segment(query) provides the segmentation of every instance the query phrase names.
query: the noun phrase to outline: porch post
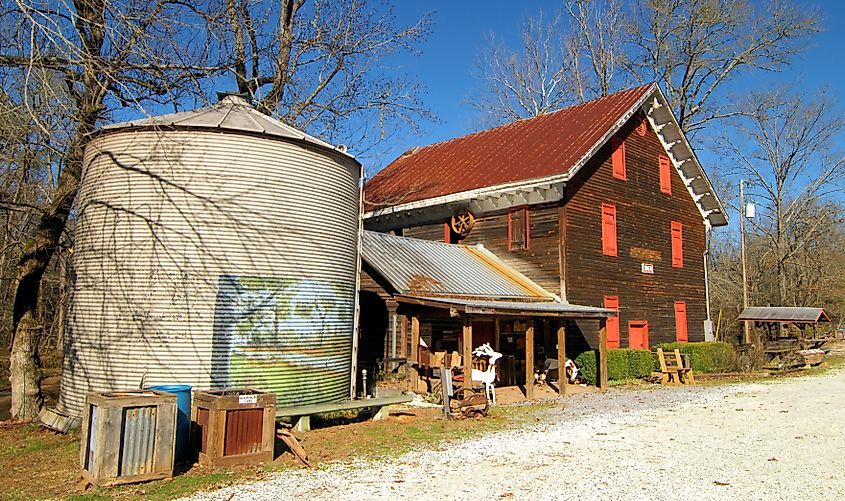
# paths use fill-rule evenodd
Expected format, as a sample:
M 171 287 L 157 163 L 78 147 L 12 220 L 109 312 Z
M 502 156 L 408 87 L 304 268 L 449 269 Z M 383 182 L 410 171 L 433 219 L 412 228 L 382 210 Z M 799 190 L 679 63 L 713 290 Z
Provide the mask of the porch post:
M 533 398 L 534 374 L 534 323 L 533 319 L 529 320 L 529 325 L 525 333 L 525 352 L 526 356 L 525 365 L 525 388 L 526 398 L 531 399 Z
M 598 382 L 601 392 L 606 392 L 608 388 L 607 359 L 607 341 L 606 318 L 602 318 L 599 322 L 599 360 L 597 361 L 599 366 L 599 372 L 600 376 Z
M 465 315 L 464 320 L 462 342 L 462 353 L 463 363 L 464 385 L 465 388 L 472 388 L 472 383 L 471 377 L 472 371 L 472 329 L 471 318 Z
M 559 321 L 559 325 L 557 331 L 557 350 L 558 372 L 558 383 L 559 395 L 562 396 L 566 395 L 567 391 L 568 378 L 566 377 L 565 362 L 566 364 L 565 329 L 565 321 L 562 317 Z
M 412 391 L 416 392 L 419 388 L 420 374 L 420 368 L 419 364 L 420 360 L 419 352 L 420 342 L 420 331 L 419 318 L 417 315 L 413 315 L 411 319 L 411 347 L 410 352 L 411 364 L 413 368 L 411 380 Z

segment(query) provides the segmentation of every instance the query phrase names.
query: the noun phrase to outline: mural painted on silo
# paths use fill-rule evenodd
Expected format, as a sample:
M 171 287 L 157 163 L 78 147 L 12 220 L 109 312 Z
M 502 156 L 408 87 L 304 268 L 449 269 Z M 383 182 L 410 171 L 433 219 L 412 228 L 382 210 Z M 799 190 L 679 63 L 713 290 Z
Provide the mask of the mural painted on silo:
M 212 385 L 216 387 L 252 387 L 277 393 L 277 405 L 301 405 L 349 398 L 354 304 L 354 287 L 350 284 L 322 280 L 249 277 L 226 275 L 218 279 L 213 340 Z

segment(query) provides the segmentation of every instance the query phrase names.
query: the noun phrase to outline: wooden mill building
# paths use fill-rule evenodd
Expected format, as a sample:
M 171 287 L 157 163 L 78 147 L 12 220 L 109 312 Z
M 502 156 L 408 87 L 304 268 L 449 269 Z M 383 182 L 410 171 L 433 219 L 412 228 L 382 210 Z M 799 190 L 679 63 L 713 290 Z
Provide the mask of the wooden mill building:
M 619 314 L 607 319 L 607 347 L 645 348 L 660 342 L 705 340 L 706 300 L 706 231 L 727 224 L 726 212 L 658 86 L 652 83 L 541 116 L 523 120 L 432 145 L 408 150 L 366 183 L 366 229 L 447 243 L 481 244 L 505 264 L 566 303 L 613 310 Z M 567 355 L 574 358 L 579 352 L 599 346 L 598 328 L 582 319 L 571 319 L 567 321 Z M 500 337 L 502 330 L 498 324 L 491 329 Z

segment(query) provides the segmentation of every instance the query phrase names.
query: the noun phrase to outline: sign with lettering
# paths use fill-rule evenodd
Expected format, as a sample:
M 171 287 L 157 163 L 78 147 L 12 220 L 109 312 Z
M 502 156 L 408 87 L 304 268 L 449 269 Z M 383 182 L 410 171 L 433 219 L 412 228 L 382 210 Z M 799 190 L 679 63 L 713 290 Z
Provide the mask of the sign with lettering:
M 643 274 L 654 274 L 654 267 L 652 263 L 641 263 L 641 270 Z
M 645 261 L 656 262 L 661 262 L 661 252 L 649 249 L 636 247 L 632 247 L 629 252 L 630 256 L 636 258 L 641 259 Z
M 254 394 L 250 395 L 239 395 L 238 398 L 238 404 L 241 405 L 251 404 L 255 404 L 257 403 L 258 395 Z

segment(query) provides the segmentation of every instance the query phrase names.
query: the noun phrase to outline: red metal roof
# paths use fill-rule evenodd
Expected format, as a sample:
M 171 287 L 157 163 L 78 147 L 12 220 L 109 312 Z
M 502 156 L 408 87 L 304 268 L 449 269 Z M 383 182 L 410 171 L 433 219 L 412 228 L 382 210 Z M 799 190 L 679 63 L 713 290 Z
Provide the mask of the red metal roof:
M 568 172 L 607 132 L 618 121 L 653 88 L 653 84 L 648 84 L 555 112 L 515 122 L 447 141 L 409 150 L 378 173 L 365 185 L 368 205 L 397 205 L 480 188 L 545 177 Z

